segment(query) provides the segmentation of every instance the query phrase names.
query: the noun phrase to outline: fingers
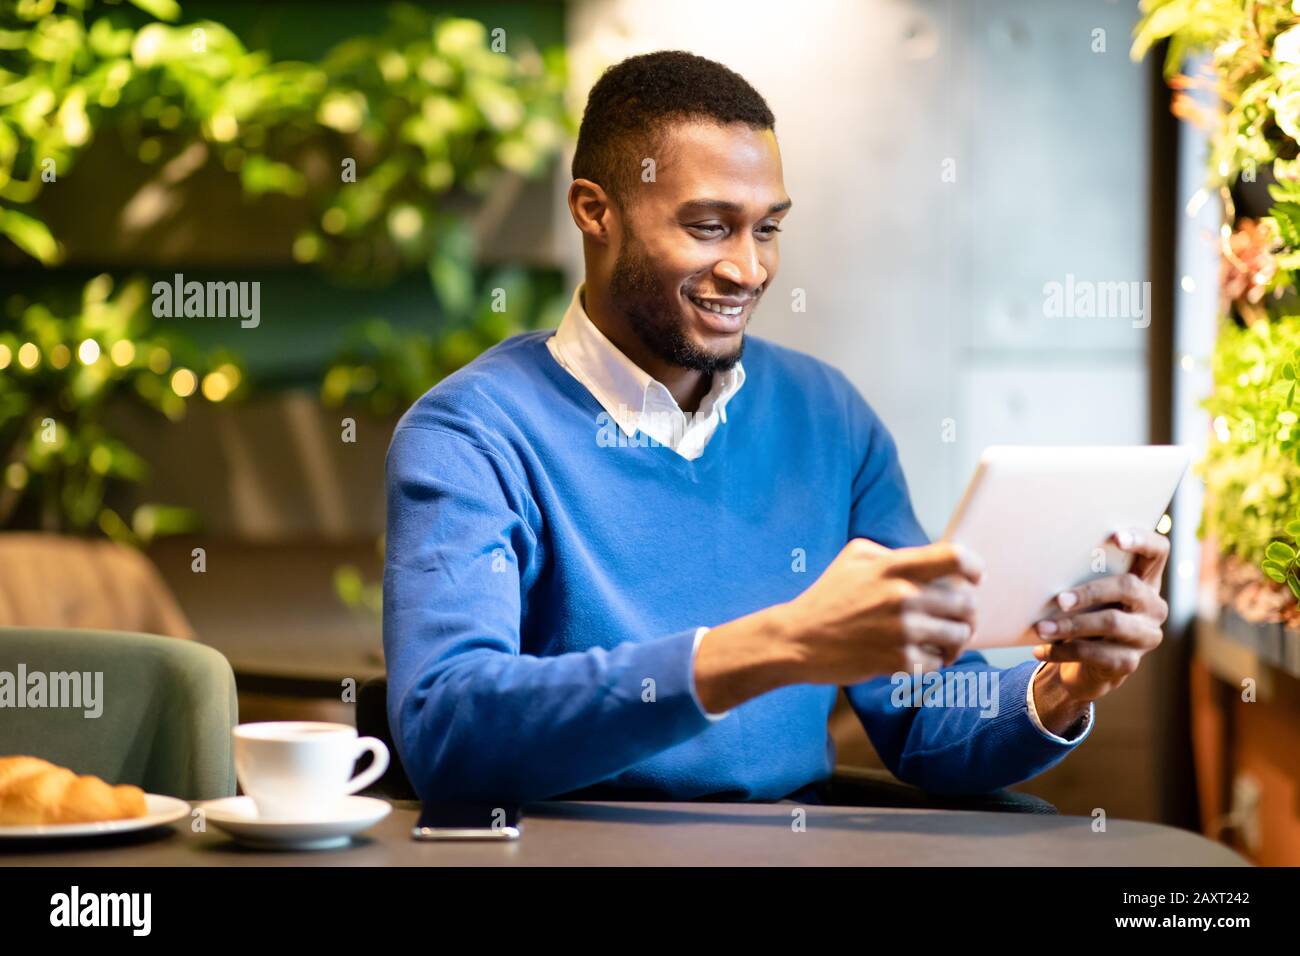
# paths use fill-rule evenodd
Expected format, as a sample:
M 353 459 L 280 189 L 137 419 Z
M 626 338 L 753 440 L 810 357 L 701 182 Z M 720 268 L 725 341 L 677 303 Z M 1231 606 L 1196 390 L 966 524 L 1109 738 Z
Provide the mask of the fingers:
M 1131 571 L 1150 583 L 1158 584 L 1163 574 L 1170 552 L 1170 543 L 1168 538 L 1152 530 L 1136 528 L 1118 530 L 1110 537 L 1120 550 L 1133 554 L 1135 558 Z
M 1161 623 L 1167 618 L 1168 607 L 1155 588 L 1134 573 L 1128 573 L 1099 578 L 1063 592 L 1057 596 L 1057 604 L 1064 611 L 1077 611 L 1104 604 L 1119 604 L 1126 608 L 1150 616 Z
M 1100 640 L 1079 640 L 1038 646 L 1034 650 L 1034 656 L 1040 660 L 1056 662 L 1078 662 L 1086 664 L 1094 675 L 1104 680 L 1119 680 L 1130 675 L 1137 670 L 1143 655 L 1143 651 Z
M 903 603 L 905 607 L 920 611 L 933 617 L 968 623 L 973 628 L 975 623 L 976 605 L 974 589 L 964 581 L 952 587 L 936 583 L 921 588 Z
M 969 548 L 948 542 L 939 543 L 918 547 L 899 549 L 892 553 L 890 573 L 917 582 L 927 582 L 950 576 L 957 576 L 975 584 L 979 582 L 983 569 L 983 560 Z
M 1167 557 L 1170 549 L 1169 539 L 1153 530 L 1131 528 L 1117 531 L 1111 536 L 1117 546 L 1123 551 L 1146 557 Z
M 964 622 L 941 619 L 920 612 L 905 611 L 900 618 L 905 641 L 915 648 L 919 648 L 928 654 L 941 657 L 944 663 L 949 663 L 957 658 L 973 633 L 971 626 Z
M 1144 653 L 1158 646 L 1164 637 L 1159 625 L 1151 618 L 1141 614 L 1129 613 L 1117 608 L 1108 608 L 1100 610 L 1084 612 L 1038 622 L 1037 630 L 1040 637 L 1054 642 L 1065 641 L 1077 643 L 1076 639 L 1094 637 L 1123 646 L 1136 649 Z
M 956 661 L 973 635 L 974 622 L 916 609 L 903 610 L 899 619 L 904 643 L 901 648 L 904 663 L 908 669 L 933 670 L 949 665 Z M 936 587 L 928 597 L 928 606 L 941 608 L 954 614 L 973 614 L 973 601 L 967 605 L 956 592 L 943 593 Z M 920 605 L 924 592 L 913 601 Z

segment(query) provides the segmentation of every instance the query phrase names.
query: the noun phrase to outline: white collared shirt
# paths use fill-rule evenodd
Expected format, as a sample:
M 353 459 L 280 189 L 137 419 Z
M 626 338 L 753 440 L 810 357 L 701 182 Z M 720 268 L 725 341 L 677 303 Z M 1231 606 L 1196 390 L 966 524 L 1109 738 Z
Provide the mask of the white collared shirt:
M 576 290 L 556 333 L 547 340 L 547 346 L 559 364 L 584 385 L 629 439 L 638 431 L 688 460 L 698 459 L 719 425 L 726 423 L 726 405 L 745 383 L 743 363 L 738 362 L 728 371 L 714 374 L 709 392 L 703 398 L 696 413 L 684 413 L 669 390 L 620 351 L 589 318 L 582 303 L 582 285 Z
M 583 285 L 577 287 L 555 334 L 546 340 L 547 347 L 560 365 L 585 387 L 630 439 L 638 430 L 658 443 L 665 445 L 687 460 L 698 459 L 719 426 L 726 423 L 726 405 L 745 383 L 745 373 L 741 361 L 724 373 L 714 374 L 711 386 L 694 415 L 684 413 L 668 389 L 633 362 L 600 331 L 587 314 L 582 301 Z M 1087 721 L 1079 736 L 1069 741 L 1047 730 L 1038 716 L 1033 695 L 1034 682 L 1045 661 L 1032 674 L 1026 694 L 1029 717 L 1035 727 L 1047 737 L 1061 743 L 1072 743 L 1085 737 L 1092 728 L 1094 710 L 1090 703 Z M 709 628 L 700 626 L 695 634 L 694 653 Z M 699 707 L 711 721 L 723 720 L 731 711 L 713 715 Z

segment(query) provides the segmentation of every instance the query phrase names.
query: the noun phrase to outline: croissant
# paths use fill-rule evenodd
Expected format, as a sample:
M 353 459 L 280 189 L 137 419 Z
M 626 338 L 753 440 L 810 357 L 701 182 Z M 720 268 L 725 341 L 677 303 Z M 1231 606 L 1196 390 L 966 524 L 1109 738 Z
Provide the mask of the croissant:
M 27 756 L 0 757 L 0 825 L 24 825 L 101 822 L 142 817 L 147 812 L 143 790 L 131 785 L 112 786 L 95 776 L 80 776 L 71 771 L 38 758 Z

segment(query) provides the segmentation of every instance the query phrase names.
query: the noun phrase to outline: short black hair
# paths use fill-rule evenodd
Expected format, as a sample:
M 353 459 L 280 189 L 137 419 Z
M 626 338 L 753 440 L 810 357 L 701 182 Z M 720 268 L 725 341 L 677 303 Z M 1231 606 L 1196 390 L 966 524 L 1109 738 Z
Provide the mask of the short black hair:
M 755 129 L 774 129 L 775 119 L 765 100 L 743 77 L 718 62 L 684 51 L 666 50 L 630 57 L 605 70 L 588 95 L 571 170 L 574 179 L 586 179 L 601 185 L 614 201 L 622 207 L 640 177 L 644 158 L 653 157 L 662 166 L 662 157 L 658 157 L 664 131 L 674 121 L 705 119 L 722 124 L 743 123 Z

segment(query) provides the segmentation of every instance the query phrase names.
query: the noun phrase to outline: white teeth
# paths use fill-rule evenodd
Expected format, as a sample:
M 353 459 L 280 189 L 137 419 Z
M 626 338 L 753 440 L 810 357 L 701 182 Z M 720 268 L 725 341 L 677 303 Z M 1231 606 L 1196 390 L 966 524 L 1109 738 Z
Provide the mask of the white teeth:
M 691 297 L 691 301 L 703 308 L 718 314 L 730 316 L 738 315 L 743 312 L 743 306 L 727 307 L 715 303 L 711 303 Z

